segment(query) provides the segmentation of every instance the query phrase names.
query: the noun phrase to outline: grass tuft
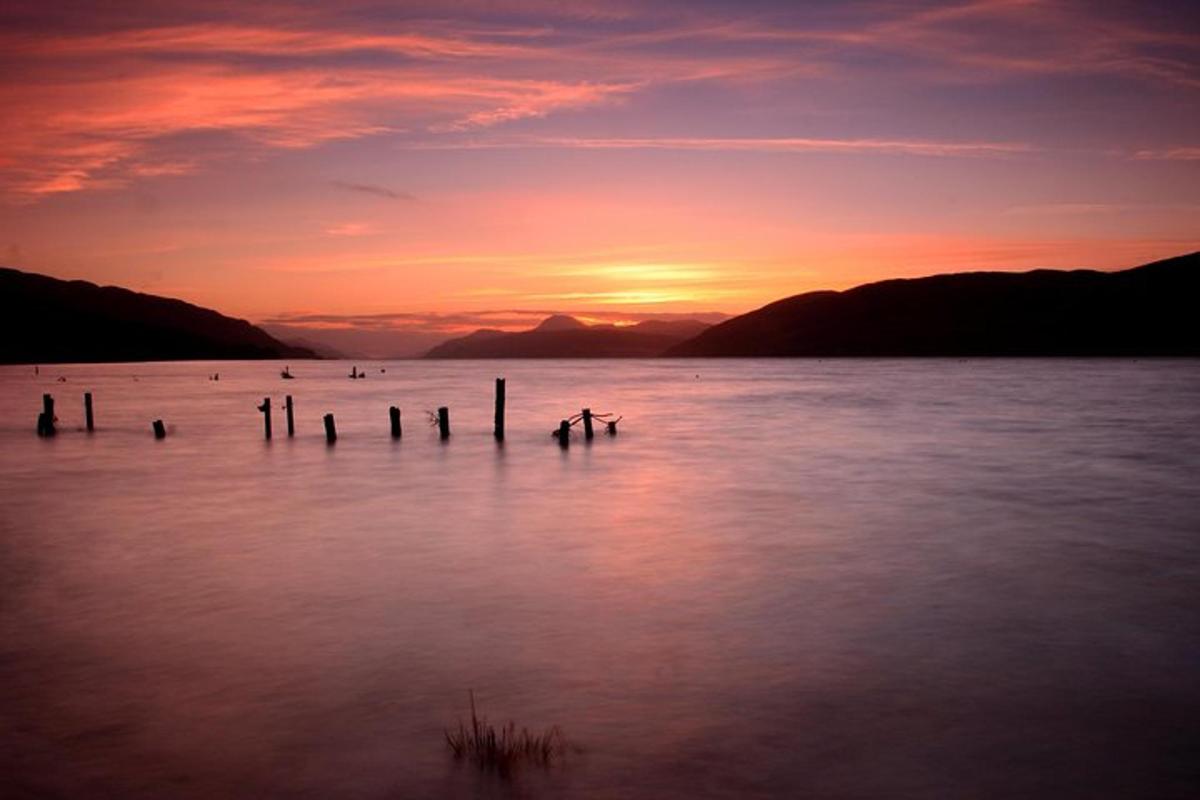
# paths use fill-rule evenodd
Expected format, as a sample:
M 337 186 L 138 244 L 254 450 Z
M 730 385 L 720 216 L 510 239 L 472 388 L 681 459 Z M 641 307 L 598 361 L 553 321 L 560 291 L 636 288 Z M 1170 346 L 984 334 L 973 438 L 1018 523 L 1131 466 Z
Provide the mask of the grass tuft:
M 513 722 L 497 727 L 477 715 L 473 689 L 469 692 L 471 716 L 469 725 L 460 720 L 457 730 L 445 730 L 445 738 L 456 760 L 470 760 L 482 770 L 494 772 L 503 777 L 509 777 L 518 766 L 525 764 L 547 767 L 566 754 L 568 745 L 559 727 L 554 726 L 539 734 L 533 734 L 525 727 L 518 732 Z

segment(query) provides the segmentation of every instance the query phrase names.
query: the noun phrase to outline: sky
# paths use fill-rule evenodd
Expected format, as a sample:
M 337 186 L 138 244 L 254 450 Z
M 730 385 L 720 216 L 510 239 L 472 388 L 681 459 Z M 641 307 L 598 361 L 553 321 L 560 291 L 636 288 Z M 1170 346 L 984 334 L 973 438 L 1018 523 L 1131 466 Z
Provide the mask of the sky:
M 703 312 L 739 313 L 798 292 L 949 271 L 1046 267 L 1121 268 L 1200 248 L 1200 3 L 1032 0 L 768 2 L 758 0 L 363 2 L 5 2 L 0 19 L 0 265 L 177 297 L 260 322 L 424 332 L 520 326 L 545 311 L 615 322 Z

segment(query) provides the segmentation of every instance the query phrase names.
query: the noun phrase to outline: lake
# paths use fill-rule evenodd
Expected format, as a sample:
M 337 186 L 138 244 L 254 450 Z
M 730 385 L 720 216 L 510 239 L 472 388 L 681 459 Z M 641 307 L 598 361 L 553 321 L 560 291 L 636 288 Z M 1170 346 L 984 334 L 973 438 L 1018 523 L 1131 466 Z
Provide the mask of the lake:
M 120 364 L 0 367 L 0 777 L 5 798 L 675 798 L 1194 798 L 1200 790 L 1200 360 L 764 360 L 292 362 L 289 382 L 277 362 Z M 442 733 L 468 713 L 468 689 L 489 719 L 539 729 L 558 724 L 575 748 L 550 770 L 527 766 L 508 781 L 453 761 Z M 618 434 L 559 448 L 549 431 L 583 407 L 623 415 Z M 501 447 L 491 437 L 493 380 L 507 377 L 507 439 Z M 33 434 L 43 391 L 56 397 L 59 435 L 43 440 Z M 443 444 L 424 411 L 449 406 L 453 436 Z M 258 403 L 272 397 L 275 439 L 264 442 Z M 83 391 L 95 393 L 96 433 L 83 433 Z M 295 396 L 297 437 L 288 440 L 280 404 Z M 388 405 L 402 408 L 403 439 L 389 438 Z M 320 419 L 334 412 L 340 439 L 327 447 Z M 162 418 L 169 436 L 156 442 L 149 423 Z

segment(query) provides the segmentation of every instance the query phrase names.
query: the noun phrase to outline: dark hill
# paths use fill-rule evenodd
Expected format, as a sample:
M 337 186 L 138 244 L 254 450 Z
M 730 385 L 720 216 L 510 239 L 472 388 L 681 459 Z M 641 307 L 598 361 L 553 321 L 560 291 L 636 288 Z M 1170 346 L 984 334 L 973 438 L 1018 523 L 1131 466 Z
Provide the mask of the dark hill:
M 429 351 L 425 358 L 590 358 L 651 357 L 660 355 L 669 348 L 684 341 L 708 325 L 693 320 L 644 322 L 636 325 L 621 327 L 610 325 L 587 326 L 571 317 L 557 315 L 548 318 L 533 330 L 514 333 L 485 330 L 478 331 L 468 336 L 445 342 Z
M 1116 272 L 1039 270 L 1023 273 L 978 272 L 882 281 L 843 291 L 819 291 L 793 296 L 717 325 L 667 351 L 668 356 L 1064 356 L 1200 355 L 1200 328 L 1194 307 L 1200 284 L 1200 252 Z
M 568 315 L 557 314 L 548 317 L 539 324 L 535 330 L 540 331 L 552 331 L 579 330 L 587 327 L 584 323 L 575 318 Z
M 67 281 L 0 267 L 0 363 L 108 362 L 162 360 L 295 358 L 314 357 L 309 349 L 288 346 L 247 322 L 178 300 L 139 293 L 116 287 L 102 287 L 83 281 Z

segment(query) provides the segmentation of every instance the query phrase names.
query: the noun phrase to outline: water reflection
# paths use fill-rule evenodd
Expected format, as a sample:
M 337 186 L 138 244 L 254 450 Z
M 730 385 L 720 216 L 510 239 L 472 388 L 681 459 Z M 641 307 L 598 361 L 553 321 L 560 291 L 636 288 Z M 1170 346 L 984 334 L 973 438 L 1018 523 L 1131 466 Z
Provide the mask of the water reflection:
M 0 731 L 0 763 L 15 796 L 306 796 L 840 797 L 1185 796 L 1190 790 L 1199 637 L 1195 634 L 1200 516 L 1191 488 L 1200 463 L 1200 366 L 1195 362 L 707 362 L 698 381 L 694 362 L 394 363 L 368 381 L 346 381 L 349 363 L 293 364 L 297 438 L 264 443 L 255 403 L 283 392 L 273 364 L 171 364 L 130 367 L 67 366 L 70 390 L 0 368 L 0 705 L 12 723 Z M 466 689 L 475 689 L 490 716 L 536 727 L 559 724 L 586 749 L 569 767 L 501 788 L 449 763 L 440 731 L 461 716 Z M 625 415 L 620 434 L 560 449 L 548 433 L 558 420 L 584 406 Z M 40 441 L 30 433 L 43 390 L 59 394 L 60 436 Z M 510 388 L 505 444 L 492 439 L 492 382 L 501 368 Z M 99 429 L 87 438 L 71 392 L 94 391 Z M 454 433 L 447 443 L 416 419 L 449 404 Z M 403 407 L 404 438 L 391 440 L 386 408 Z M 321 416 L 336 413 L 339 441 L 326 447 Z M 148 421 L 161 417 L 176 429 L 155 444 Z

